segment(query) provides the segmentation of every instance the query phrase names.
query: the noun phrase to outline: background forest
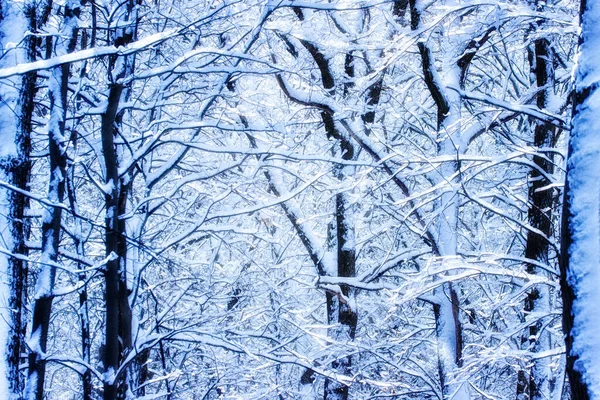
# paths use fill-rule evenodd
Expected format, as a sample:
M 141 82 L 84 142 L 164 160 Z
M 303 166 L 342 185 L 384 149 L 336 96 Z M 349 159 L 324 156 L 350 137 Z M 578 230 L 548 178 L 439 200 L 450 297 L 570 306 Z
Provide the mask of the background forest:
M 516 399 L 573 399 L 566 371 L 574 367 L 565 352 L 559 259 L 562 204 L 581 4 L 573 0 L 122 0 L 1 0 L 0 5 L 0 272 L 2 288 L 0 336 L 8 351 L 0 367 L 1 398 L 52 399 Z

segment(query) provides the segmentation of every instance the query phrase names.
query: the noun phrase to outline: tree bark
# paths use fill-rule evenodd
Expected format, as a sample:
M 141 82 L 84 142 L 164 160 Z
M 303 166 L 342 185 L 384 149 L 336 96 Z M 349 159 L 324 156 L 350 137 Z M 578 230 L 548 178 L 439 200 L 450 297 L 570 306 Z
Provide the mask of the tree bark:
M 597 314 L 598 294 L 597 284 L 600 268 L 598 264 L 600 233 L 600 178 L 598 138 L 600 127 L 597 117 L 600 110 L 598 103 L 598 82 L 592 79 L 600 72 L 600 68 L 594 56 L 600 51 L 598 28 L 600 17 L 600 2 L 581 0 L 580 16 L 581 26 L 579 45 L 579 58 L 575 78 L 571 131 L 563 205 L 560 267 L 561 271 L 561 293 L 563 301 L 563 326 L 566 348 L 566 369 L 572 400 L 586 400 L 600 396 L 599 377 L 596 372 L 597 359 L 596 352 L 600 345 L 600 337 L 594 319 Z
M 454 398 L 463 400 L 469 398 L 468 392 L 464 385 L 451 385 L 450 381 L 455 373 L 462 365 L 462 352 L 463 346 L 462 325 L 459 318 L 460 302 L 457 292 L 451 282 L 443 285 L 435 291 L 436 302 L 433 309 L 436 327 L 439 379 L 444 399 L 454 393 Z M 436 77 L 437 73 L 435 63 L 430 49 L 424 41 L 419 41 L 417 44 L 421 59 L 424 81 L 437 108 L 437 127 L 439 139 L 438 154 L 452 156 L 456 154 L 457 150 L 454 145 L 460 129 L 455 126 L 459 117 L 457 108 L 460 104 L 460 98 L 453 93 L 451 99 L 440 81 Z M 435 206 L 439 213 L 435 241 L 440 257 L 454 257 L 457 253 L 456 233 L 458 217 L 458 203 L 457 194 L 451 191 L 443 193 L 437 200 Z M 418 0 L 410 0 L 411 28 L 414 32 L 421 28 L 422 10 Z M 440 168 L 441 179 L 448 179 L 455 174 L 459 166 L 457 162 L 446 162 Z M 449 74 L 459 73 L 467 69 L 470 59 L 464 66 L 460 65 L 462 57 L 455 66 L 449 66 L 451 70 Z M 462 84 L 460 76 L 451 76 L 452 80 Z
M 528 196 L 529 200 L 528 221 L 531 227 L 542 232 L 543 236 L 531 230 L 527 232 L 525 258 L 547 264 L 549 260 L 549 243 L 547 238 L 551 237 L 553 229 L 551 219 L 554 200 L 554 191 L 548 187 L 551 183 L 548 177 L 554 173 L 553 152 L 548 152 L 541 154 L 541 149 L 554 147 L 555 142 L 556 128 L 552 125 L 535 119 L 533 145 L 540 153 L 533 156 L 533 161 L 537 168 L 532 169 L 529 174 L 529 185 Z M 544 38 L 535 39 L 529 55 L 531 70 L 535 78 L 535 85 L 537 89 L 536 104 L 539 109 L 543 110 L 547 108 L 549 98 L 552 94 L 554 77 L 551 55 L 550 43 Z M 547 363 L 546 359 L 534 360 L 533 365 L 528 374 L 523 371 L 518 371 L 517 394 L 517 400 L 526 399 L 539 400 L 550 391 Z M 545 287 L 531 289 L 524 302 L 525 316 L 535 311 L 542 311 L 549 306 L 549 293 Z M 522 340 L 522 344 L 534 352 L 542 350 L 539 334 L 542 324 L 539 320 L 526 329 L 527 333 Z M 527 272 L 534 275 L 538 272 L 534 264 L 528 263 Z
M 122 224 L 119 220 L 120 202 L 120 182 L 118 170 L 118 159 L 114 141 L 116 130 L 115 122 L 123 86 L 119 84 L 112 84 L 109 91 L 107 110 L 102 116 L 102 145 L 104 161 L 106 172 L 105 182 L 109 189 L 105 196 L 106 213 L 105 218 L 105 231 L 106 255 L 110 258 L 105 267 L 105 274 L 106 325 L 104 359 L 104 368 L 108 376 L 104 384 L 104 400 L 125 398 L 126 391 L 124 373 L 117 377 L 122 357 L 125 343 L 130 343 L 130 338 L 123 338 L 122 319 L 122 313 L 127 314 L 129 310 L 122 310 L 122 266 L 125 260 L 121 260 L 124 237 L 123 238 Z
M 8 206 L 8 227 L 9 237 L 4 239 L 12 253 L 23 257 L 6 257 L 6 274 L 8 278 L 8 308 L 11 314 L 6 317 L 9 327 L 6 348 L 7 365 L 6 369 L 7 387 L 10 398 L 22 398 L 25 384 L 24 376 L 19 369 L 22 354 L 25 348 L 28 265 L 25 260 L 29 253 L 26 243 L 30 234 L 30 220 L 24 213 L 29 207 L 29 197 L 15 191 L 6 191 L 6 199 Z M 13 186 L 28 192 L 31 173 L 31 138 L 33 107 L 37 89 L 37 72 L 31 72 L 24 75 L 17 86 L 19 91 L 18 98 L 13 101 L 17 104 L 10 104 L 11 100 L 3 98 L 2 103 L 17 110 L 15 122 L 3 121 L 2 125 L 6 128 L 12 125 L 16 133 L 14 137 L 14 151 L 2 160 L 2 169 L 6 180 Z M 4 2 L 0 8 L 0 24 L 7 20 L 9 24 L 14 24 L 16 18 L 22 24 L 11 25 L 11 32 L 6 31 L 2 36 L 8 40 L 11 35 L 23 40 L 24 48 L 16 57 L 6 57 L 10 60 L 19 60 L 27 62 L 35 61 L 38 39 L 33 36 L 25 36 L 25 29 L 33 32 L 37 31 L 38 20 L 35 7 L 29 2 L 24 2 L 22 10 L 15 10 L 15 6 Z M 14 30 L 14 26 L 23 26 L 23 31 Z
M 106 173 L 105 182 L 108 189 L 105 195 L 105 231 L 106 253 L 109 260 L 105 268 L 106 329 L 105 334 L 104 367 L 107 375 L 104 384 L 104 400 L 125 399 L 130 388 L 131 377 L 128 373 L 128 367 L 121 364 L 132 348 L 132 313 L 129 301 L 129 291 L 127 285 L 127 240 L 126 223 L 120 216 L 126 213 L 128 196 L 131 182 L 119 175 L 119 158 L 116 144 L 114 140 L 121 124 L 122 114 L 118 111 L 122 96 L 126 95 L 127 87 L 120 82 L 121 79 L 131 73 L 133 68 L 133 58 L 124 57 L 121 61 L 124 66 L 117 71 L 118 56 L 110 58 L 109 66 L 110 84 L 106 110 L 101 116 L 101 131 L 103 156 Z M 137 4 L 129 0 L 119 22 L 123 28 L 117 28 L 114 39 L 115 46 L 125 46 L 135 39 L 137 19 L 135 8 Z
M 335 243 L 336 264 L 338 277 L 352 277 L 356 275 L 353 219 L 349 202 L 345 193 L 337 193 L 335 198 L 334 223 L 335 234 L 331 244 Z M 353 290 L 346 285 L 342 285 L 340 294 L 326 293 L 326 305 L 328 324 L 338 326 L 329 330 L 329 335 L 338 341 L 354 340 L 358 322 L 358 318 L 355 308 L 347 302 L 353 297 Z M 331 95 L 335 95 L 335 81 L 328 58 L 315 44 L 305 40 L 300 40 L 301 45 L 308 51 L 319 70 L 323 89 Z M 350 140 L 342 135 L 337 128 L 332 110 L 321 110 L 321 117 L 327 138 L 338 140 L 340 145 L 341 157 L 345 160 L 353 160 L 355 153 L 354 147 Z M 349 386 L 326 378 L 324 385 L 324 400 L 347 400 L 349 395 Z M 298 231 L 300 237 L 309 251 L 320 274 L 325 273 L 324 269 L 309 241 L 296 222 L 292 214 L 286 212 L 292 223 Z M 351 374 L 352 356 L 343 356 L 332 362 L 332 368 L 347 376 Z M 347 74 L 353 75 L 352 57 L 349 53 L 346 57 L 345 70 Z M 348 167 L 338 167 L 337 174 L 338 179 L 342 181 L 349 175 Z M 376 87 L 375 92 L 370 93 L 370 105 L 376 104 L 379 94 Z M 296 58 L 298 53 L 289 41 L 285 41 L 291 54 Z M 301 8 L 296 7 L 294 11 L 301 22 L 305 19 Z M 303 374 L 302 380 L 312 383 L 311 377 L 306 378 Z M 279 77 L 280 85 L 285 93 L 285 86 Z
M 44 385 L 46 369 L 45 355 L 47 350 L 47 344 L 52 305 L 61 233 L 62 207 L 48 207 L 44 213 L 42 224 L 42 247 L 41 266 L 36 283 L 34 295 L 32 327 L 30 342 L 31 349 L 28 357 L 29 363 L 27 381 L 25 391 L 25 397 L 29 399 L 43 400 L 44 394 Z M 48 131 L 48 144 L 50 163 L 50 179 L 48 193 L 48 198 L 55 203 L 60 204 L 64 201 L 67 157 L 66 151 L 65 126 L 67 103 L 67 95 L 70 67 L 69 63 L 53 68 L 49 79 L 50 117 Z M 57 51 L 61 54 L 72 52 L 76 46 L 77 28 L 77 20 L 80 10 L 79 5 L 75 2 L 68 2 L 64 9 L 64 27 L 63 38 L 59 39 L 56 45 Z
M 88 296 L 88 274 L 84 271 L 86 266 L 77 261 L 78 277 L 78 283 L 82 286 L 79 290 L 79 308 L 78 312 L 80 321 L 80 335 L 81 355 L 84 362 L 91 366 L 91 344 Z M 69 199 L 71 211 L 74 215 L 80 215 L 75 184 L 76 178 L 76 165 L 71 162 L 67 185 L 67 192 Z M 92 372 L 90 368 L 86 368 L 81 374 L 82 396 L 82 400 L 92 400 L 93 389 Z M 83 223 L 80 219 L 75 221 L 76 226 L 74 238 L 74 246 L 78 256 L 85 257 L 85 250 L 83 234 Z M 71 133 L 74 158 L 78 156 L 78 132 Z M 83 29 L 81 39 L 81 46 L 82 50 L 88 47 L 88 32 Z M 80 79 L 87 78 L 87 64 L 85 61 L 80 70 Z M 81 111 L 82 100 L 78 98 L 76 101 L 76 112 Z

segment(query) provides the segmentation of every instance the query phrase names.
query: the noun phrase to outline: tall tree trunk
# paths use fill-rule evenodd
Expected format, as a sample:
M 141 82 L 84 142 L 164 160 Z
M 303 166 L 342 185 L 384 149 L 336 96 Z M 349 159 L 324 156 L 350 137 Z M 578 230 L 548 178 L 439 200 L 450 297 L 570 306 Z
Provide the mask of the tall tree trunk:
M 597 350 L 600 346 L 600 332 L 598 328 L 597 308 L 600 301 L 598 286 L 600 279 L 600 180 L 600 149 L 598 137 L 600 130 L 600 108 L 597 76 L 600 72 L 600 64 L 596 56 L 600 51 L 600 34 L 597 27 L 600 22 L 600 2 L 582 0 L 580 9 L 581 27 L 578 62 L 576 70 L 572 117 L 562 222 L 561 255 L 561 290 L 563 302 L 563 326 L 566 348 L 566 369 L 572 400 L 586 400 L 600 396 L 600 370 L 598 366 Z
M 337 272 L 337 277 L 355 277 L 354 223 L 351 211 L 351 206 L 345 193 L 337 193 L 335 197 L 335 232 Z M 326 302 L 329 324 L 338 324 L 337 328 L 330 330 L 330 335 L 336 340 L 343 341 L 354 340 L 358 321 L 356 311 L 350 303 L 354 292 L 347 285 L 341 285 L 341 296 L 335 296 L 330 293 L 326 294 Z M 313 44 L 306 41 L 302 41 L 303 46 L 307 49 L 320 70 L 324 89 L 331 94 L 335 94 L 335 85 L 329 62 L 323 53 Z M 324 110 L 321 115 L 325 128 L 327 137 L 339 140 L 341 155 L 344 160 L 353 160 L 355 153 L 354 148 L 350 141 L 340 133 L 335 124 L 332 114 Z M 326 378 L 324 389 L 324 400 L 348 400 L 349 386 Z M 331 366 L 340 373 L 347 376 L 351 375 L 352 357 L 345 355 L 334 361 Z M 340 166 L 337 171 L 338 179 L 342 181 L 349 176 L 348 166 Z M 351 65 L 347 65 L 346 71 L 352 71 Z
M 91 342 L 89 322 L 88 300 L 87 274 L 85 271 L 85 265 L 77 261 L 78 278 L 78 282 L 81 286 L 79 290 L 79 308 L 81 351 L 81 355 L 82 359 L 87 365 L 91 365 Z M 75 184 L 76 177 L 75 173 L 76 167 L 72 163 L 69 167 L 69 173 L 66 187 L 70 205 L 72 215 L 80 215 L 77 199 Z M 84 234 L 83 224 L 81 220 L 74 220 L 75 226 L 73 233 L 73 242 L 77 255 L 82 259 L 85 257 Z M 82 386 L 82 400 L 91 400 L 93 388 L 92 381 L 92 372 L 90 368 L 85 368 L 81 374 Z M 73 155 L 77 157 L 78 144 L 77 133 L 73 131 L 72 136 Z
M 11 398 L 22 398 L 24 387 L 24 375 L 19 371 L 26 333 L 26 306 L 28 271 L 28 265 L 25 259 L 29 254 L 26 244 L 30 231 L 30 223 L 24 212 L 29 208 L 29 198 L 18 191 L 1 191 L 9 211 L 2 215 L 8 215 L 7 228 L 1 231 L 9 233 L 1 238 L 11 253 L 23 257 L 6 257 L 6 274 L 8 278 L 7 299 L 9 314 L 3 318 L 8 324 L 6 343 L 6 379 L 0 386 L 6 386 L 6 390 L 0 389 L 1 393 L 8 393 Z M 36 94 L 37 72 L 31 72 L 21 76 L 19 85 L 18 78 L 14 78 L 14 85 L 20 93 L 2 93 L 1 108 L 7 109 L 1 112 L 1 121 L 3 142 L 2 167 L 3 180 L 10 182 L 12 186 L 28 192 L 31 172 L 31 134 L 34 99 Z M 38 20 L 35 6 L 29 1 L 18 7 L 15 3 L 2 1 L 0 7 L 0 25 L 7 23 L 11 28 L 2 30 L 2 48 L 8 48 L 3 44 L 10 42 L 16 43 L 23 40 L 24 50 L 14 49 L 4 56 L 2 66 L 7 67 L 19 62 L 35 61 L 38 41 L 34 36 L 24 36 L 27 30 L 33 32 L 37 30 Z M 13 138 L 9 137 L 11 131 L 15 133 Z M 5 89 L 12 85 L 3 85 Z M 14 147 L 5 144 L 14 143 Z
M 124 262 L 121 251 L 124 232 L 121 228 L 122 224 L 119 220 L 120 200 L 120 182 L 118 170 L 118 159 L 114 139 L 116 129 L 115 122 L 123 86 L 119 84 L 112 84 L 109 91 L 108 103 L 106 111 L 102 116 L 102 145 L 106 174 L 105 181 L 109 189 L 105 196 L 106 215 L 105 220 L 105 230 L 106 254 L 109 258 L 105 271 L 106 329 L 104 361 L 104 366 L 107 376 L 104 386 L 104 400 L 125 398 L 126 390 L 124 371 L 118 378 L 116 374 L 119 369 L 126 343 L 130 343 L 130 337 L 120 337 L 123 333 L 122 321 L 123 313 L 128 314 L 128 302 L 125 310 L 120 309 L 124 303 L 121 299 Z
M 131 184 L 128 179 L 121 179 L 119 175 L 119 154 L 114 140 L 121 125 L 122 115 L 119 109 L 122 96 L 126 96 L 128 88 L 119 81 L 133 71 L 133 57 L 116 56 L 110 58 L 109 67 L 110 83 L 106 111 L 102 114 L 101 123 L 102 149 L 106 173 L 105 182 L 109 189 L 105 196 L 105 230 L 106 254 L 109 258 L 105 271 L 106 328 L 105 339 L 104 368 L 106 372 L 106 379 L 104 383 L 104 400 L 125 399 L 130 388 L 131 379 L 138 385 L 137 378 L 129 375 L 127 366 L 123 367 L 122 362 L 132 348 L 132 316 L 129 300 L 129 291 L 127 285 L 127 259 L 126 222 L 119 217 L 126 212 L 128 195 Z M 114 46 L 124 46 L 135 40 L 137 18 L 135 1 L 129 0 L 126 4 L 114 37 Z
M 61 230 L 62 207 L 48 207 L 44 212 L 42 224 L 42 246 L 41 265 L 35 286 L 33 310 L 32 329 L 29 343 L 31 349 L 28 357 L 29 363 L 25 395 L 26 399 L 33 399 L 42 400 L 44 396 L 44 384 L 46 369 L 45 354 L 47 350 L 47 343 L 52 304 Z M 50 163 L 50 179 L 48 193 L 48 199 L 54 203 L 61 205 L 64 199 L 67 156 L 66 151 L 65 127 L 69 73 L 70 67 L 68 63 L 52 69 L 49 80 L 50 116 L 48 127 L 48 144 Z M 77 26 L 77 20 L 80 10 L 78 2 L 67 2 L 64 9 L 64 31 L 56 46 L 58 55 L 72 52 L 76 46 Z
M 529 200 L 528 221 L 531 227 L 542 233 L 545 237 L 531 230 L 528 231 L 525 252 L 525 257 L 547 265 L 549 256 L 549 244 L 548 239 L 552 234 L 551 211 L 555 193 L 549 187 L 551 182 L 548 178 L 554 171 L 552 151 L 533 156 L 533 162 L 537 168 L 532 169 L 529 175 L 529 185 L 528 196 Z M 553 89 L 554 73 L 551 58 L 550 44 L 546 38 L 540 38 L 535 40 L 529 56 L 532 73 L 535 77 L 535 84 L 537 89 L 536 104 L 539 109 L 545 110 Z M 522 370 L 518 372 L 517 393 L 517 400 L 541 400 L 543 396 L 547 396 L 551 393 L 548 360 L 543 358 L 534 361 L 531 369 L 528 374 Z M 549 311 L 549 293 L 546 286 L 532 289 L 527 295 L 524 304 L 525 315 L 535 312 Z M 542 149 L 554 147 L 556 128 L 552 125 L 535 119 L 533 145 L 541 153 Z M 534 352 L 544 350 L 540 338 L 541 320 L 526 328 L 527 332 L 522 341 L 526 348 Z M 538 272 L 534 264 L 528 263 L 526 272 L 533 274 Z
M 354 277 L 356 273 L 356 262 L 353 217 L 348 197 L 346 193 L 337 193 L 335 197 L 335 227 L 337 254 L 337 277 Z M 334 296 L 328 293 L 326 298 L 329 320 L 329 324 L 337 324 L 336 328 L 330 330 L 330 336 L 337 341 L 343 341 L 354 340 L 358 321 L 358 317 L 353 302 L 354 290 L 345 285 L 341 285 L 341 296 Z M 336 381 L 326 380 L 324 399 L 347 400 L 349 395 L 349 387 Z M 351 376 L 352 356 L 344 355 L 332 363 L 332 367 L 340 373 L 346 376 Z M 351 143 L 345 138 L 339 137 L 343 160 L 354 160 L 354 149 Z M 339 166 L 338 171 L 338 178 L 341 182 L 350 175 L 349 166 Z
M 78 283 L 82 286 L 79 290 L 79 308 L 81 351 L 81 355 L 83 360 L 87 365 L 91 365 L 91 343 L 88 300 L 88 285 L 87 287 L 88 274 L 84 271 L 86 266 L 78 262 L 76 268 L 80 271 L 78 274 Z M 70 171 L 67 183 L 67 191 L 72 213 L 75 215 L 80 215 L 77 198 L 76 179 L 76 163 L 71 163 L 69 167 Z M 84 235 L 83 221 L 77 219 L 75 222 L 76 227 L 74 231 L 74 246 L 79 257 L 85 258 Z M 92 372 L 90 368 L 86 368 L 81 374 L 82 392 L 82 400 L 92 400 L 93 389 Z M 78 157 L 78 152 L 79 132 L 71 132 L 73 151 L 73 158 Z M 81 50 L 88 48 L 88 41 L 89 35 L 86 30 L 82 30 L 81 41 Z M 87 62 L 84 62 L 80 69 L 80 79 L 87 78 Z M 76 98 L 76 112 L 80 111 L 83 102 L 80 98 Z
M 439 378 L 444 400 L 451 395 L 453 399 L 462 400 L 469 398 L 468 390 L 463 384 L 450 384 L 457 371 L 462 365 L 462 352 L 463 346 L 462 327 L 459 316 L 460 303 L 458 294 L 451 283 L 446 283 L 435 291 L 436 302 L 433 307 L 436 327 Z M 417 45 L 421 57 L 424 80 L 437 108 L 438 155 L 455 156 L 458 150 L 455 146 L 460 132 L 458 125 L 461 98 L 455 92 L 449 93 L 437 78 L 436 66 L 430 49 L 424 41 L 419 41 Z M 437 233 L 435 239 L 440 258 L 457 256 L 456 232 L 458 220 L 458 194 L 454 191 L 446 191 L 435 201 L 435 207 L 438 212 Z M 418 0 L 409 0 L 411 15 L 411 29 L 415 31 L 421 29 L 422 6 Z M 455 184 L 453 177 L 459 167 L 458 162 L 446 162 L 440 168 L 440 173 L 436 183 L 452 179 L 451 184 Z M 464 83 L 462 77 L 467 66 L 457 65 L 445 66 L 450 70 L 445 73 L 448 81 L 460 86 Z
M 79 293 L 79 309 L 81 336 L 81 352 L 83 361 L 90 365 L 91 365 L 91 343 L 89 318 L 88 299 L 87 274 L 81 271 L 78 276 L 79 282 L 83 285 Z M 81 375 L 82 385 L 82 400 L 92 400 L 93 387 L 92 378 L 92 371 L 88 368 L 86 368 Z M 76 245 L 78 249 L 78 255 L 84 256 L 83 245 L 80 241 Z
M 356 273 L 355 261 L 354 223 L 350 204 L 345 193 L 337 193 L 335 199 L 335 233 L 330 244 L 335 243 L 336 264 L 338 277 L 354 277 Z M 340 341 L 354 340 L 358 321 L 356 309 L 348 302 L 352 301 L 354 290 L 346 285 L 341 285 L 341 294 L 326 293 L 326 307 L 328 324 L 337 326 L 327 333 L 334 339 Z M 308 51 L 320 72 L 323 89 L 330 95 L 336 95 L 335 79 L 328 59 L 315 44 L 306 40 L 300 40 L 301 45 Z M 327 138 L 339 141 L 342 159 L 353 160 L 355 153 L 354 148 L 349 139 L 341 134 L 336 125 L 332 110 L 322 110 L 321 117 Z M 324 385 L 324 400 L 348 400 L 349 387 L 339 382 L 326 378 Z M 288 217 L 298 232 L 300 237 L 309 251 L 317 269 L 321 273 L 325 273 L 321 263 L 314 258 L 316 254 L 294 217 L 286 210 Z M 351 375 L 352 357 L 345 355 L 332 362 L 332 368 L 343 375 Z M 342 167 L 337 169 L 337 177 L 341 182 L 350 174 L 349 167 Z M 349 53 L 346 57 L 345 70 L 349 77 L 353 76 L 352 57 Z M 304 14 L 301 8 L 295 6 L 294 11 L 300 21 L 304 21 Z M 287 41 L 288 51 L 296 58 L 298 54 L 291 42 Z M 312 382 L 310 372 L 300 379 L 304 382 Z M 278 76 L 279 84 L 287 94 L 282 78 Z
M 356 277 L 356 264 L 354 222 L 351 204 L 346 193 L 340 192 L 335 195 L 335 237 L 337 268 L 337 277 Z M 338 324 L 338 328 L 331 329 L 330 336 L 339 341 L 355 340 L 358 318 L 353 300 L 355 290 L 345 285 L 340 286 L 342 296 L 327 295 L 327 300 L 329 319 L 329 324 Z M 350 161 L 355 158 L 355 149 L 349 138 L 342 136 L 336 128 L 331 116 L 326 113 L 321 114 L 327 130 L 327 135 L 338 140 L 342 159 Z M 346 400 L 349 396 L 349 386 L 326 379 L 325 386 L 325 399 Z M 332 363 L 332 367 L 344 375 L 348 376 L 352 375 L 352 356 L 345 355 Z M 351 80 L 354 76 L 354 58 L 351 52 L 345 56 L 345 72 L 350 81 L 344 85 L 344 95 L 347 95 L 348 91 L 352 86 Z M 341 183 L 352 175 L 352 167 L 342 165 L 337 167 L 337 178 Z M 374 111 L 370 111 L 361 116 L 364 122 L 372 123 L 374 119 Z M 373 94 L 369 91 L 368 105 L 375 105 L 379 98 L 373 100 Z M 324 88 L 334 91 L 333 78 L 331 78 L 331 87 Z M 331 74 L 328 64 L 326 74 Z

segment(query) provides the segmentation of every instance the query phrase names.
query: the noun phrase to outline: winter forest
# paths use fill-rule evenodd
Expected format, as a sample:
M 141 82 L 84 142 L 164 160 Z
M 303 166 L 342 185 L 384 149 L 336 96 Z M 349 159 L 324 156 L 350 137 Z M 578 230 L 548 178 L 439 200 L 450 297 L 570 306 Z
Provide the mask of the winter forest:
M 0 349 L 0 400 L 264 399 L 583 400 L 600 398 L 600 0 L 0 0 Z

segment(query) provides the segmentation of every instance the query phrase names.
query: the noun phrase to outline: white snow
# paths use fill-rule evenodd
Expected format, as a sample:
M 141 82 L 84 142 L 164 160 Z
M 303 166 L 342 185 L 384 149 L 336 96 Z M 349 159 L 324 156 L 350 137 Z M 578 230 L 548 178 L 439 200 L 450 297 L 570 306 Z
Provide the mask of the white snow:
M 18 2 L 4 2 L 3 18 L 0 27 L 0 50 L 3 54 L 0 58 L 0 68 L 10 67 L 23 61 L 23 51 L 18 47 L 25 35 L 26 30 L 25 20 L 22 14 Z M 20 77 L 17 77 L 0 82 L 0 157 L 14 156 L 16 152 L 15 137 L 18 121 L 16 112 L 19 90 Z M 6 349 L 9 331 L 9 324 L 12 319 L 9 303 L 10 292 L 9 283 L 8 257 L 4 253 L 0 257 L 0 347 L 3 355 L 0 359 L 0 398 L 9 399 L 9 384 L 7 380 Z M 5 216 L 9 215 L 8 190 L 3 187 L 0 191 L 0 244 L 8 249 L 12 249 L 12 241 L 9 221 Z M 8 177 L 1 173 L 0 180 L 8 182 Z
M 9 304 L 8 269 L 8 256 L 4 254 L 0 254 L 0 347 L 2 350 L 6 349 L 9 330 L 8 324 L 11 319 Z M 12 248 L 12 242 L 10 232 L 10 225 L 4 216 L 8 214 L 8 207 L 7 190 L 3 188 L 0 191 L 0 227 L 0 242 L 3 247 Z M 7 370 L 5 357 L 0 357 L 0 398 L 9 398 L 8 393 Z M 5 178 L 4 174 L 0 172 L 1 179 L 4 180 Z
M 572 238 L 572 243 L 569 249 L 570 259 L 568 278 L 570 285 L 574 288 L 576 299 L 573 306 L 574 325 L 572 332 L 574 339 L 572 352 L 580 356 L 574 367 L 581 372 L 584 380 L 588 383 L 591 398 L 600 399 L 600 365 L 598 361 L 600 345 L 600 315 L 597 308 L 600 303 L 600 174 L 600 118 L 600 93 L 597 88 L 600 78 L 600 35 L 597 30 L 600 19 L 600 3 L 596 1 L 588 1 L 588 7 L 583 17 L 582 32 L 584 42 L 580 50 L 575 81 L 577 89 L 593 86 L 589 98 L 578 108 L 578 112 L 572 123 L 573 127 L 570 140 L 571 153 L 569 161 L 569 175 L 571 211 L 571 218 L 569 222 Z
M 25 35 L 25 21 L 20 12 L 20 7 L 12 2 L 7 2 L 8 9 L 4 10 L 5 15 L 0 28 L 0 50 L 2 57 L 0 57 L 0 69 L 6 69 L 23 62 L 23 50 L 17 46 L 23 39 Z M 0 157 L 12 154 L 16 151 L 14 144 L 14 133 L 18 121 L 16 111 L 17 102 L 19 94 L 18 86 L 19 88 L 20 76 L 13 79 L 7 80 L 0 82 L 0 127 Z
M 44 60 L 27 63 L 22 63 L 13 67 L 0 68 L 0 78 L 5 78 L 17 75 L 21 75 L 28 72 L 53 68 L 60 65 L 110 55 L 128 55 L 146 49 L 167 39 L 176 35 L 176 32 L 170 31 L 166 31 L 160 33 L 154 34 L 125 46 L 118 47 L 112 46 L 103 46 L 90 49 L 82 50 Z

